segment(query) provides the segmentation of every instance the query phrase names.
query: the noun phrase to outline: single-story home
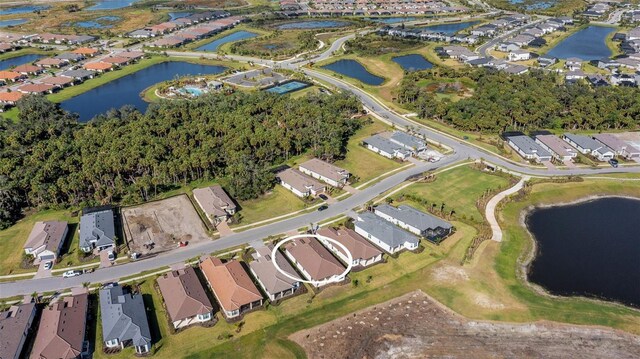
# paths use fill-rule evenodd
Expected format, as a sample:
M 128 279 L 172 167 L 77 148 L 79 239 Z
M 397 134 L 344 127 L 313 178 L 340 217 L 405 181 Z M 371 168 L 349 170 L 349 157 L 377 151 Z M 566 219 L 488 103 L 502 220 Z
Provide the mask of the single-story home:
M 157 283 L 163 298 L 165 306 L 169 315 L 171 322 L 175 329 L 182 328 L 196 323 L 200 323 L 210 321 L 214 318 L 213 313 L 213 306 L 206 293 L 193 267 L 187 264 L 184 268 L 173 270 L 162 275 L 157 279 Z
M 40 82 L 44 84 L 50 85 L 61 88 L 66 86 L 69 85 L 73 85 L 75 81 L 75 79 L 63 76 L 50 76 L 41 79 Z
M 62 53 L 54 57 L 55 59 L 66 60 L 70 62 L 77 62 L 85 59 L 84 55 L 73 52 L 70 52 L 66 53 Z
M 630 159 L 636 158 L 640 158 L 640 149 L 636 148 L 612 134 L 607 133 L 597 134 L 592 137 L 596 140 L 615 152 L 615 154 Z
M 391 254 L 395 253 L 404 249 L 413 250 L 417 249 L 419 245 L 419 238 L 413 234 L 401 229 L 371 212 L 365 212 L 360 214 L 354 224 L 355 228 L 355 232 L 359 234 L 383 250 Z
M 207 217 L 214 225 L 217 225 L 223 221 L 225 221 L 231 216 L 235 214 L 237 206 L 231 198 L 220 185 L 216 185 L 208 187 L 195 189 L 193 191 L 193 197 Z
M 366 147 L 374 152 L 391 159 L 397 158 L 403 160 L 403 161 L 407 159 L 412 156 L 412 151 L 401 146 L 380 135 L 375 135 L 363 140 L 363 143 Z
M 325 281 L 339 282 L 345 279 L 345 266 L 337 259 L 315 238 L 308 237 L 306 238 L 298 238 L 291 240 L 284 244 L 284 251 L 287 256 L 303 275 L 307 280 L 314 281 L 313 286 L 318 287 L 331 283 L 321 283 Z
M 86 327 L 89 298 L 87 289 L 83 289 L 70 296 L 60 298 L 43 309 L 38 329 L 30 356 L 30 358 L 84 358 L 89 356 L 90 350 L 89 342 L 86 338 Z
M 48 84 L 42 83 L 27 83 L 17 88 L 17 91 L 27 94 L 41 94 L 52 93 L 56 88 L 56 86 Z
M 16 359 L 21 358 L 21 353 L 32 326 L 37 310 L 34 302 L 11 305 L 7 310 L 0 311 L 0 358 L 7 358 Z
M 378 216 L 415 234 L 433 241 L 437 241 L 445 238 L 451 234 L 453 227 L 451 224 L 431 214 L 425 213 L 407 205 L 402 205 L 396 207 L 386 204 L 382 204 L 375 207 L 374 213 Z
M 272 255 L 273 245 L 257 248 L 252 255 L 254 259 L 249 265 L 250 270 L 260 286 L 267 295 L 271 301 L 279 300 L 294 294 L 296 290 L 300 287 L 300 281 L 291 278 L 285 275 L 280 271 L 276 269 Z M 286 259 L 280 250 L 276 251 L 275 261 L 280 269 L 295 278 L 299 278 L 299 275 L 292 266 Z
M 569 161 L 577 156 L 577 151 L 572 147 L 558 137 L 554 135 L 535 135 L 535 140 L 539 145 L 545 149 L 550 152 L 553 157 L 560 161 Z
M 95 76 L 95 72 L 93 71 L 88 70 L 84 69 L 78 69 L 74 70 L 69 70 L 59 73 L 60 76 L 68 77 L 78 81 L 84 81 L 84 80 L 93 78 Z
M 507 141 L 509 145 L 513 148 L 524 158 L 528 160 L 534 160 L 537 162 L 551 161 L 552 156 L 549 152 L 533 140 L 531 137 L 523 135 L 516 136 L 511 136 L 507 137 Z
M 23 64 L 15 67 L 12 71 L 17 72 L 24 75 L 35 75 L 39 74 L 43 72 L 42 68 L 31 64 Z
M 69 61 L 65 59 L 51 58 L 45 58 L 40 60 L 35 63 L 38 66 L 45 68 L 59 68 L 69 64 Z
M 100 289 L 99 294 L 100 309 L 102 325 L 102 333 L 104 345 L 108 348 L 114 348 L 118 347 L 123 348 L 129 345 L 133 345 L 137 354 L 144 354 L 150 352 L 152 344 L 152 339 L 142 294 L 133 294 L 118 284 Z
M 325 186 L 313 178 L 308 176 L 298 170 L 291 168 L 287 169 L 277 173 L 276 176 L 281 185 L 295 194 L 300 197 L 304 197 L 315 196 L 325 191 Z
M 303 173 L 320 180 L 334 187 L 342 187 L 347 183 L 350 173 L 346 170 L 329 163 L 316 158 L 314 158 L 299 165 L 299 170 Z
M 0 104 L 1 104 L 5 106 L 11 106 L 15 105 L 17 101 L 21 99 L 24 95 L 24 94 L 20 92 L 15 91 L 13 92 L 0 92 Z
M 12 81 L 10 82 L 14 82 L 27 77 L 26 76 L 26 75 L 13 71 L 0 71 L 0 81 L 7 82 Z
M 80 230 L 79 246 L 82 251 L 86 253 L 90 252 L 95 248 L 100 251 L 106 249 L 111 248 L 115 246 L 115 236 L 114 213 L 110 208 L 106 210 L 100 210 L 93 212 L 85 210 L 80 220 Z
M 531 53 L 525 50 L 517 49 L 519 50 L 514 50 L 509 52 L 508 57 L 509 61 L 525 61 L 530 59 L 531 57 Z
M 77 48 L 72 51 L 73 53 L 82 55 L 86 57 L 93 57 L 101 52 L 100 51 L 99 49 L 98 49 L 86 47 L 79 47 L 81 48 Z
M 583 154 L 591 155 L 595 157 L 600 161 L 606 161 L 614 157 L 614 152 L 606 146 L 590 137 L 582 135 L 573 134 L 569 133 L 565 133 L 562 137 L 564 140 Z
M 422 151 L 426 150 L 427 146 L 426 142 L 422 139 L 404 132 L 400 131 L 395 131 L 389 138 L 390 141 L 396 144 L 401 146 L 406 149 L 411 150 L 415 154 Z
M 219 258 L 213 257 L 208 257 L 200 262 L 200 268 L 221 308 L 225 318 L 229 319 L 237 317 L 248 311 L 263 305 L 263 299 L 262 295 L 242 266 L 239 261 L 233 260 L 223 263 Z
M 61 221 L 41 221 L 36 222 L 23 248 L 27 255 L 31 255 L 40 260 L 56 260 L 68 233 L 68 223 Z
M 110 63 L 99 61 L 98 62 L 94 62 L 86 63 L 82 65 L 85 70 L 100 72 L 104 72 L 112 70 L 114 67 L 114 65 Z
M 351 229 L 345 228 L 339 228 L 325 227 L 318 230 L 317 234 L 333 239 L 345 246 L 352 257 L 352 265 L 356 267 L 365 267 L 376 263 L 382 260 L 383 254 L 380 250 L 361 236 Z M 319 240 L 330 250 L 338 256 L 343 262 L 348 263 L 349 258 L 342 248 L 331 242 L 320 238 Z

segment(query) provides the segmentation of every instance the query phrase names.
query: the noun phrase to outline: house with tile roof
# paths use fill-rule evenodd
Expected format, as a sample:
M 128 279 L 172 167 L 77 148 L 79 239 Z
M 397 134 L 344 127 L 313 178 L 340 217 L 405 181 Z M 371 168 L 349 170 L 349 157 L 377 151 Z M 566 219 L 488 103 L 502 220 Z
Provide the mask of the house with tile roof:
M 263 302 L 263 296 L 253 282 L 239 261 L 233 260 L 223 263 L 219 258 L 213 257 L 208 257 L 200 262 L 200 267 L 221 308 L 225 318 L 230 319 L 238 317 L 248 311 L 262 306 Z
M 102 333 L 104 345 L 108 348 L 119 348 L 123 349 L 130 345 L 134 346 L 135 352 L 138 354 L 148 353 L 151 349 L 152 343 L 152 339 L 142 295 L 141 293 L 134 294 L 117 284 L 104 288 L 100 289 L 99 294 Z
M 333 239 L 345 246 L 352 257 L 352 265 L 355 267 L 366 267 L 372 265 L 381 261 L 383 257 L 383 252 L 369 242 L 353 230 L 348 228 L 339 228 L 325 227 L 318 230 L 317 234 Z M 332 242 L 319 238 L 321 242 L 344 262 L 348 263 L 349 258 L 342 248 Z
M 213 306 L 208 297 L 193 267 L 188 266 L 165 273 L 157 279 L 157 283 L 163 298 L 168 314 L 175 329 L 182 328 L 193 324 L 206 322 L 214 319 Z
M 307 280 L 314 281 L 313 286 L 320 287 L 333 282 L 343 281 L 346 275 L 344 272 L 346 268 L 341 262 L 332 255 L 330 251 L 325 248 L 316 238 L 310 237 L 305 238 L 298 238 L 291 240 L 284 244 L 284 251 L 286 255 Z
M 193 192 L 193 197 L 212 224 L 217 225 L 222 222 L 227 220 L 231 216 L 235 214 L 237 206 L 231 198 L 220 185 L 209 186 L 209 187 L 194 189 Z
M 300 286 L 300 281 L 288 277 L 280 271 L 276 269 L 272 255 L 273 246 L 269 245 L 256 249 L 256 252 L 252 254 L 254 260 L 249 263 L 251 274 L 255 277 L 263 291 L 265 292 L 271 301 L 279 300 L 287 297 L 293 295 Z M 284 271 L 294 278 L 299 278 L 299 275 L 292 266 L 286 259 L 280 250 L 276 251 L 275 261 L 280 269 Z
M 32 255 L 40 261 L 43 260 L 55 260 L 59 254 L 68 233 L 68 223 L 61 221 L 41 221 L 36 222 L 28 238 L 23 247 L 24 250 L 27 255 Z
M 299 197 L 304 197 L 315 196 L 325 191 L 326 187 L 315 179 L 302 173 L 298 170 L 291 168 L 289 168 L 277 173 L 276 177 L 282 186 L 289 190 Z
M 36 314 L 36 307 L 35 303 L 24 303 L 10 306 L 7 310 L 0 312 L 0 358 L 5 359 L 16 359 L 23 358 L 22 353 L 25 342 L 28 336 Z
M 43 309 L 38 329 L 30 356 L 31 359 L 48 359 L 52 358 L 61 359 L 71 359 L 88 357 L 89 353 L 89 342 L 86 338 L 86 321 L 89 301 L 86 289 L 82 292 L 69 296 L 60 298 L 56 301 Z

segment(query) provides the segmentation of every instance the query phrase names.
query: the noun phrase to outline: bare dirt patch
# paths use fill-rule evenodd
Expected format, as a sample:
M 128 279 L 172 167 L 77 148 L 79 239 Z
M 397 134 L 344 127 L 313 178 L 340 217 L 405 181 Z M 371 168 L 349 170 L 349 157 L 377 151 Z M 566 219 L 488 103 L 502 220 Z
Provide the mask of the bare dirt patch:
M 192 203 L 186 195 L 182 195 L 138 206 L 126 208 L 122 210 L 124 229 L 127 242 L 131 251 L 147 255 L 163 252 L 177 247 L 181 241 L 191 244 L 210 240 L 205 228 Z
M 295 333 L 289 337 L 304 348 L 309 358 L 419 358 L 436 357 L 459 358 L 607 358 L 640 358 L 640 337 L 619 331 L 601 328 L 544 322 L 525 324 L 500 323 L 468 320 L 452 312 L 422 292 L 416 291 L 392 300 L 360 311 L 310 329 Z

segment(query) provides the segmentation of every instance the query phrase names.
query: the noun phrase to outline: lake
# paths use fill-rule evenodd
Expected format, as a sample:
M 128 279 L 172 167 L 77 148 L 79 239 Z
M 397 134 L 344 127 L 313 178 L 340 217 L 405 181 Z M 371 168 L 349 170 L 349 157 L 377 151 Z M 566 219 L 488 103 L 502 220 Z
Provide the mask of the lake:
M 91 21 L 83 21 L 74 23 L 73 25 L 78 27 L 85 28 L 94 28 L 98 29 L 105 28 L 112 28 L 114 23 L 120 20 L 121 18 L 117 16 L 103 16 Z
M 130 6 L 140 0 L 100 0 L 94 5 L 86 9 L 90 11 L 97 10 L 109 10 L 118 9 Z
M 407 22 L 416 20 L 416 18 L 414 17 L 384 17 L 380 18 L 374 17 L 370 17 L 372 18 L 363 18 L 366 20 L 387 24 L 394 24 L 403 22 Z
M 366 84 L 377 86 L 382 84 L 384 82 L 384 78 L 375 75 L 371 73 L 362 65 L 358 62 L 354 60 L 347 59 L 342 59 L 321 67 L 330 70 L 348 77 L 354 78 Z
M 168 14 L 171 20 L 176 20 L 174 19 L 183 18 L 191 15 L 194 13 L 188 12 L 171 12 L 169 13 Z
M 640 200 L 621 198 L 603 198 L 571 205 L 537 209 L 531 212 L 526 219 L 527 226 L 537 242 L 538 252 L 531 265 L 528 277 L 531 282 L 541 285 L 551 293 L 559 295 L 574 295 L 601 298 L 640 307 L 640 226 L 637 222 L 640 218 Z
M 27 22 L 29 20 L 27 19 L 10 19 L 8 20 L 0 20 L 0 28 L 3 27 L 15 26 L 23 24 Z
M 0 60 L 0 70 L 5 70 L 11 67 L 29 63 L 31 63 L 45 57 L 44 55 L 30 54 L 26 54 L 28 55 L 23 55 L 3 60 Z
M 281 30 L 305 29 L 333 28 L 350 26 L 352 23 L 344 21 L 324 20 L 313 20 L 309 21 L 292 22 L 283 24 L 277 26 L 277 29 Z
M 479 21 L 471 21 L 469 22 L 451 23 L 432 25 L 420 27 L 420 29 L 432 31 L 437 32 L 441 32 L 450 35 L 452 35 L 460 31 L 479 23 Z
M 528 1 L 522 0 L 509 0 L 509 3 L 513 5 L 519 5 L 524 8 L 528 10 L 542 10 L 550 8 L 556 4 L 556 0 L 545 0 L 541 1 L 539 0 L 532 0 Z
M 6 8 L 0 9 L 0 15 L 9 15 L 27 13 L 31 13 L 35 11 L 39 11 L 48 9 L 51 6 L 22 6 L 20 7 Z
M 217 74 L 225 71 L 226 67 L 220 66 L 196 64 L 180 61 L 171 61 L 150 66 L 134 73 L 112 81 L 65 101 L 61 103 L 61 107 L 68 111 L 78 113 L 80 122 L 85 122 L 100 114 L 104 113 L 113 108 L 119 108 L 125 105 L 132 105 L 142 112 L 146 111 L 148 104 L 141 98 L 140 93 L 147 88 L 157 83 L 173 79 L 179 76 L 210 74 Z
M 590 26 L 573 34 L 559 43 L 547 53 L 547 55 L 563 59 L 574 57 L 580 58 L 585 61 L 601 59 L 610 57 L 612 54 L 611 50 L 606 46 L 605 40 L 608 35 L 616 30 L 615 28 L 598 26 Z
M 433 64 L 431 63 L 422 56 L 417 54 L 410 54 L 402 56 L 394 57 L 391 59 L 398 64 L 406 71 L 418 71 L 432 68 Z
M 196 51 L 215 51 L 222 45 L 226 43 L 233 42 L 258 36 L 258 34 L 252 32 L 246 31 L 241 30 L 228 35 L 213 41 L 197 48 L 196 47 Z

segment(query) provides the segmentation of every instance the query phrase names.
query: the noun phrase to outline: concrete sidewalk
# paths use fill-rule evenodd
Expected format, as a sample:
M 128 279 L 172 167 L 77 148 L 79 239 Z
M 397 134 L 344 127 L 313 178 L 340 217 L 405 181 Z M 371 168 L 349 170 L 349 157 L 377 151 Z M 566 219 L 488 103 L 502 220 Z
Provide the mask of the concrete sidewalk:
M 528 176 L 524 176 L 518 183 L 512 187 L 504 191 L 499 193 L 491 199 L 487 204 L 485 211 L 485 215 L 491 227 L 492 233 L 492 237 L 491 239 L 498 242 L 502 241 L 503 234 L 500 227 L 495 215 L 495 211 L 498 204 L 501 200 L 510 195 L 519 191 L 524 185 L 524 183 L 530 179 Z

